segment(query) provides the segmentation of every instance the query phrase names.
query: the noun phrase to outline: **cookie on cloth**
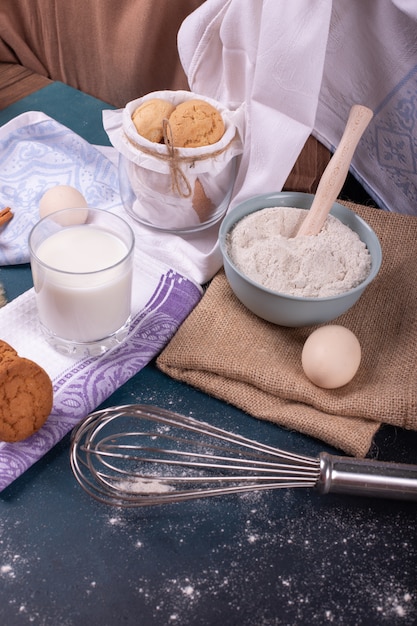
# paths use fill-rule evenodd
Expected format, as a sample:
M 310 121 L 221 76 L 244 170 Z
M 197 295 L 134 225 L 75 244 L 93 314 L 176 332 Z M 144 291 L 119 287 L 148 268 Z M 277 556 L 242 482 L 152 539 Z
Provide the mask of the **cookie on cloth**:
M 225 131 L 223 119 L 219 111 L 209 103 L 203 100 L 195 99 L 191 99 L 178 105 L 169 117 L 169 122 L 173 145 L 176 147 L 201 147 L 213 144 L 220 140 Z
M 15 349 L 6 342 L 2 340 L 0 340 L 0 366 L 6 361 L 17 358 L 18 354 Z
M 163 120 L 168 119 L 174 110 L 175 106 L 168 101 L 158 98 L 153 98 L 141 104 L 134 112 L 132 116 L 132 120 L 138 133 L 139 134 L 150 141 L 160 143 L 163 139 L 164 134 L 163 129 Z
M 14 350 L 9 346 L 10 350 L 2 344 L 0 348 L 1 352 L 0 369 L 0 441 L 13 443 L 27 438 L 41 428 L 46 421 L 52 409 L 53 395 L 52 383 L 48 375 L 42 367 L 30 360 L 13 354 Z

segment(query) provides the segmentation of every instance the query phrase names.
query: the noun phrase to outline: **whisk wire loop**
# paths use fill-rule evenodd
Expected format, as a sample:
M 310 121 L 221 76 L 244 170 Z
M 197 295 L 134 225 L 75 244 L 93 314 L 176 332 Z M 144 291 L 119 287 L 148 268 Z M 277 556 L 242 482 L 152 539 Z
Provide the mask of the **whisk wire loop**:
M 141 506 L 149 504 L 186 500 L 204 496 L 243 492 L 255 489 L 266 489 L 301 486 L 312 486 L 316 483 L 319 472 L 319 460 L 289 453 L 193 419 L 154 407 L 139 405 L 131 405 L 98 411 L 85 419 L 73 432 L 71 448 L 71 466 L 78 481 L 87 492 L 99 500 L 122 506 Z M 140 428 L 127 431 L 114 429 L 132 424 L 132 417 L 135 423 L 140 420 Z
M 252 440 L 198 420 L 156 407 L 138 404 L 113 407 L 97 411 L 81 421 L 72 433 L 70 456 L 71 466 L 75 477 L 84 490 L 100 502 L 123 507 L 134 507 L 179 502 L 203 497 L 296 487 L 316 488 L 322 493 L 332 492 L 403 499 L 417 500 L 417 466 L 335 456 L 324 452 L 317 458 L 296 454 Z

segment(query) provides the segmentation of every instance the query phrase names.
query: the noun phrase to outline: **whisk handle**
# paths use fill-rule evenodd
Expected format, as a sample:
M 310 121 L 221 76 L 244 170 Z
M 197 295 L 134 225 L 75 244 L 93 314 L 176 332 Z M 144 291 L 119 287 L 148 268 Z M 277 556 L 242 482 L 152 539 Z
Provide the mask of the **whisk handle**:
M 320 473 L 316 486 L 321 493 L 336 493 L 372 497 L 378 497 L 405 500 L 417 500 L 417 465 L 402 464 L 364 459 L 337 456 L 322 452 L 320 456 Z

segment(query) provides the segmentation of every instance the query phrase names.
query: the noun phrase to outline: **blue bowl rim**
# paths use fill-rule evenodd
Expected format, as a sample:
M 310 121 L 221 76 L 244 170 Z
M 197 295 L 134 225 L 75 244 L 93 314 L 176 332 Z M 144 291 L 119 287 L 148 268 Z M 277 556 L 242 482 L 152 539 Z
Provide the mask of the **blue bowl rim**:
M 311 297 L 297 296 L 272 290 L 254 281 L 238 269 L 231 259 L 227 251 L 226 236 L 233 226 L 245 216 L 265 208 L 273 208 L 273 205 L 257 206 L 253 206 L 253 202 L 273 200 L 275 198 L 293 198 L 301 197 L 312 202 L 315 195 L 302 192 L 283 191 L 257 195 L 250 198 L 237 205 L 226 215 L 221 224 L 219 232 L 219 245 L 223 257 L 240 277 L 259 290 L 268 294 L 300 302 L 322 302 L 338 300 L 343 297 L 349 296 L 362 291 L 372 282 L 379 272 L 382 260 L 382 250 L 380 242 L 375 232 L 367 222 L 353 211 L 347 207 L 337 202 L 334 203 L 330 212 L 332 215 L 334 206 L 348 213 L 346 214 L 351 214 L 374 236 L 377 250 L 377 254 L 372 256 L 372 263 L 371 270 L 366 278 L 360 284 L 345 292 L 333 296 L 317 297 Z M 290 204 L 283 206 L 293 206 Z M 293 207 L 296 208 L 305 208 L 303 207 Z

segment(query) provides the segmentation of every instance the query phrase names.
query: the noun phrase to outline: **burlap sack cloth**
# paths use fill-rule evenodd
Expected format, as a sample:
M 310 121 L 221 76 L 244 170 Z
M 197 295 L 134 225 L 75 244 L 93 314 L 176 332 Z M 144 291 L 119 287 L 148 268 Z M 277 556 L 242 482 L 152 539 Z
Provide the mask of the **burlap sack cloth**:
M 374 435 L 383 422 L 409 429 L 417 429 L 417 218 L 395 214 L 368 207 L 344 203 L 367 221 L 376 231 L 382 245 L 383 261 L 379 274 L 352 309 L 333 322 L 344 325 L 356 334 L 362 346 L 362 360 L 357 375 L 348 385 L 336 390 L 324 390 L 313 385 L 304 375 L 301 364 L 301 353 L 304 342 L 315 327 L 295 329 L 281 327 L 262 320 L 250 312 L 234 297 L 222 270 L 216 275 L 202 299 L 158 358 L 157 365 L 171 377 L 184 381 L 255 416 L 320 439 L 354 456 L 364 456 L 370 448 Z

